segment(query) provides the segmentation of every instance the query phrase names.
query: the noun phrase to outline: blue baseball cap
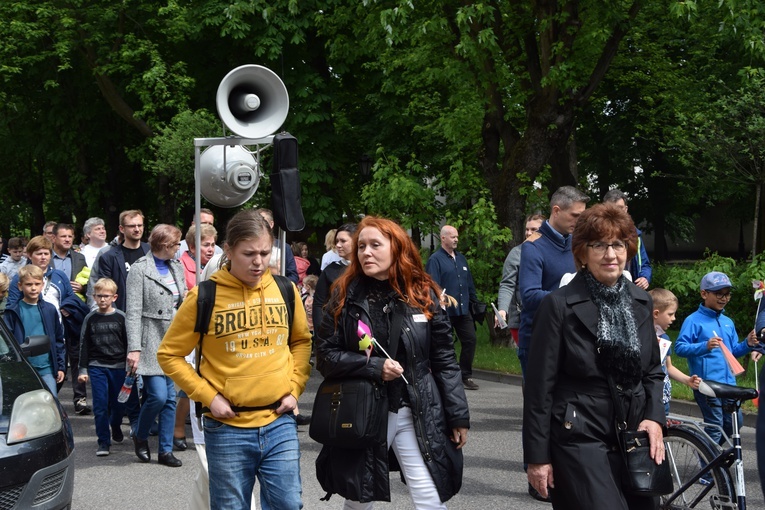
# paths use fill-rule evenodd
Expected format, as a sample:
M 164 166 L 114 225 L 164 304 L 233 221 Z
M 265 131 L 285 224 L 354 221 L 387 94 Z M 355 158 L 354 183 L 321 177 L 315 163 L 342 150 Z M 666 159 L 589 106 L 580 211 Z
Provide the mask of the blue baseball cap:
M 721 272 L 709 272 L 701 279 L 700 289 L 703 291 L 717 291 L 726 288 L 731 288 L 732 284 L 728 276 Z

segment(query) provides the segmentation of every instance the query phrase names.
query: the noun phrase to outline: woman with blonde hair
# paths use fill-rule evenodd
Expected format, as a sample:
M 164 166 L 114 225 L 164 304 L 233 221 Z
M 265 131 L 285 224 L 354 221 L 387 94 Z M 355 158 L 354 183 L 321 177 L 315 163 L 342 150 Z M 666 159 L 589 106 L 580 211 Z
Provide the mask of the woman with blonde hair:
M 126 326 L 128 341 L 127 369 L 142 376 L 146 398 L 141 408 L 137 428 L 134 432 L 133 438 L 136 456 L 143 462 L 151 462 L 148 438 L 151 426 L 158 417 L 158 462 L 169 467 L 179 467 L 183 463 L 173 455 L 173 431 L 175 422 L 176 396 L 173 381 L 165 375 L 157 360 L 157 352 L 159 345 L 186 293 L 186 288 L 182 265 L 173 258 L 180 245 L 181 232 L 176 226 L 160 224 L 153 228 L 149 237 L 150 252 L 131 265 L 126 282 Z

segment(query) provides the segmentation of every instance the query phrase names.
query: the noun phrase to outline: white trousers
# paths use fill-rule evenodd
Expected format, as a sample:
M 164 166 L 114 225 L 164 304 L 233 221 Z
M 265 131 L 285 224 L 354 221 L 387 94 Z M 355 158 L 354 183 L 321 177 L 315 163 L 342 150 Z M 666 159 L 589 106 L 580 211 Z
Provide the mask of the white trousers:
M 388 418 L 387 444 L 392 447 L 400 465 L 414 505 L 417 510 L 442 510 L 447 508 L 441 501 L 431 475 L 426 466 L 419 448 L 414 428 L 411 408 L 403 407 L 396 413 L 389 413 Z M 345 499 L 344 510 L 373 510 L 374 502 L 362 503 Z

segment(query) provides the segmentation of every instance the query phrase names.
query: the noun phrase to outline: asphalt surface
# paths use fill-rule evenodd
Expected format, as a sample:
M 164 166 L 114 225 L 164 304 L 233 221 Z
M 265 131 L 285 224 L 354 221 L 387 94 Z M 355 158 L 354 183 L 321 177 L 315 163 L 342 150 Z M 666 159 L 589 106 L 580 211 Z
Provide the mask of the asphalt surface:
M 462 491 L 446 504 L 452 510 L 533 509 L 552 508 L 547 504 L 535 501 L 527 493 L 527 481 L 523 471 L 520 433 L 522 417 L 522 398 L 519 378 L 503 376 L 487 372 L 473 374 L 481 389 L 467 392 L 471 415 L 471 428 L 465 448 L 465 467 Z M 152 462 L 148 464 L 140 463 L 134 454 L 132 443 L 127 437 L 128 425 L 122 425 L 126 438 L 122 444 L 113 444 L 109 457 L 96 457 L 97 444 L 92 416 L 74 415 L 71 399 L 71 386 L 62 390 L 61 398 L 73 424 L 76 444 L 76 465 L 73 510 L 104 509 L 186 509 L 199 466 L 197 454 L 193 448 L 174 454 L 185 463 L 181 468 L 170 468 L 156 464 L 156 438 L 150 438 Z M 304 509 L 337 509 L 342 507 L 342 499 L 335 495 L 329 502 L 320 501 L 324 494 L 316 480 L 314 463 L 321 447 L 308 437 L 308 426 L 300 426 L 299 431 L 302 452 L 301 463 Z M 753 428 L 747 427 L 742 432 L 748 505 L 750 509 L 765 509 L 757 473 Z M 391 477 L 392 503 L 377 503 L 375 508 L 414 509 L 405 487 L 395 472 Z M 315 370 L 300 401 L 303 413 L 309 411 L 321 377 Z M 694 404 L 684 405 L 678 401 L 672 411 L 679 414 L 694 410 Z

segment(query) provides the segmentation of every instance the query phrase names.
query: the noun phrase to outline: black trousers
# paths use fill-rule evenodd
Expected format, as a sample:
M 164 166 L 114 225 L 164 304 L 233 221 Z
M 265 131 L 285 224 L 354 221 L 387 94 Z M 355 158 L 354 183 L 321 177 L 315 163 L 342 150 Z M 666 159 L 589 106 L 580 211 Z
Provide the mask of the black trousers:
M 69 338 L 65 338 L 67 355 L 69 360 L 69 364 L 71 368 L 71 374 L 73 394 L 73 400 L 77 401 L 87 396 L 87 383 L 78 382 L 79 366 L 79 356 L 80 340 L 78 336 L 76 339 Z
M 463 380 L 467 379 L 472 377 L 472 366 L 475 353 L 477 340 L 475 323 L 470 315 L 465 315 L 461 316 L 450 316 L 449 318 L 457 338 L 462 343 L 459 363 Z

